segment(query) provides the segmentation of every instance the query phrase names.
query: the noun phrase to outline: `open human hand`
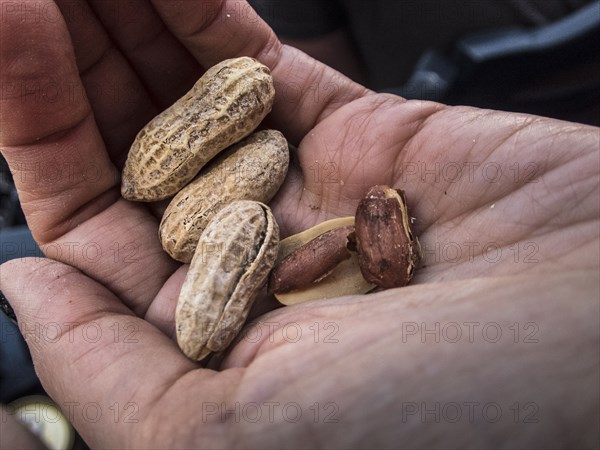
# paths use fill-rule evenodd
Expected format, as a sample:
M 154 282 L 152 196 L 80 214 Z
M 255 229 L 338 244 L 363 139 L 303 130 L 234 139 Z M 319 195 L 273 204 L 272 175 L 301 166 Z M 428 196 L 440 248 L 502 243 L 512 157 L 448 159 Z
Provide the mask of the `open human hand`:
M 555 421 L 581 428 L 567 443 L 583 445 L 597 437 L 597 430 L 583 427 L 598 412 L 584 399 L 596 398 L 598 261 L 598 129 L 529 116 L 410 101 L 369 91 L 295 50 L 279 44 L 271 30 L 241 1 L 70 2 L 45 0 L 9 3 L 32 6 L 55 20 L 28 21 L 26 7 L 4 15 L 0 60 L 4 90 L 0 127 L 2 152 L 11 166 L 30 229 L 50 260 L 17 260 L 1 266 L 0 287 L 15 308 L 44 386 L 59 404 L 99 402 L 104 413 L 96 423 L 77 413 L 71 419 L 90 445 L 101 447 L 364 446 L 496 446 L 498 442 L 537 446 L 563 439 Z M 258 318 L 217 370 L 202 368 L 183 357 L 172 339 L 175 302 L 187 269 L 163 254 L 157 235 L 159 205 L 134 204 L 119 197 L 119 173 L 134 135 L 146 122 L 184 93 L 207 67 L 225 58 L 252 55 L 271 68 L 277 90 L 275 107 L 267 121 L 298 145 L 294 166 L 272 207 L 285 235 L 333 217 L 352 215 L 361 196 L 372 185 L 385 184 L 404 189 L 426 259 L 411 287 L 376 294 L 316 302 L 280 309 Z M 505 420 L 469 422 L 427 422 L 413 406 L 471 402 L 500 404 Z M 542 419 L 529 429 L 508 413 L 515 402 L 536 404 Z M 446 323 L 479 324 L 479 334 L 452 342 L 441 331 Z M 39 338 L 35 329 L 57 323 L 63 335 L 54 339 Z M 499 342 L 481 334 L 482 325 L 496 323 L 505 337 Z M 559 406 L 574 412 L 566 418 L 552 412 Z M 91 326 L 101 332 L 95 342 L 86 335 Z M 580 327 L 575 338 L 568 333 L 569 324 Z M 110 407 L 115 404 L 122 413 L 118 421 Z M 526 347 L 524 333 L 538 342 Z M 570 378 L 569 393 L 559 393 Z

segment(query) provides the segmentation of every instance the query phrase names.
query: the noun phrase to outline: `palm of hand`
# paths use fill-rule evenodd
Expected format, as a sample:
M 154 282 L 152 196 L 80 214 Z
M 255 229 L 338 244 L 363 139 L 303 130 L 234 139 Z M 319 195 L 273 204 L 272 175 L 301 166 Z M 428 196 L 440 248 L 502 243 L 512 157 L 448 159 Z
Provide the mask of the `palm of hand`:
M 102 425 L 115 431 L 113 445 L 120 445 L 123 439 L 141 439 L 135 444 L 154 442 L 156 427 L 175 417 L 207 412 L 223 401 L 264 404 L 275 401 L 284 405 L 302 400 L 303 421 L 318 439 L 326 439 L 330 431 L 323 420 L 312 420 L 317 412 L 332 419 L 365 420 L 378 426 L 394 425 L 380 413 L 380 404 L 394 400 L 393 377 L 409 377 L 393 361 L 411 354 L 411 347 L 392 346 L 402 330 L 395 326 L 399 314 L 405 314 L 417 303 L 427 312 L 429 300 L 447 289 L 460 290 L 468 287 L 474 297 L 488 291 L 498 281 L 425 284 L 530 271 L 537 274 L 567 263 L 588 267 L 593 254 L 575 259 L 560 243 L 564 236 L 577 236 L 569 245 L 584 245 L 594 238 L 594 224 L 589 221 L 595 210 L 586 196 L 578 208 L 567 212 L 561 205 L 581 187 L 575 183 L 564 186 L 564 180 L 576 172 L 585 185 L 594 183 L 593 132 L 583 133 L 580 148 L 564 148 L 566 125 L 519 116 L 417 102 L 404 102 L 401 98 L 370 93 L 291 49 L 258 51 L 251 43 L 238 53 L 255 54 L 272 67 L 279 86 L 296 73 L 304 90 L 329 78 L 337 88 L 319 100 L 305 95 L 295 104 L 279 99 L 271 120 L 293 141 L 299 141 L 298 160 L 272 207 L 286 235 L 330 218 L 352 214 L 365 189 L 379 183 L 405 189 L 425 254 L 425 266 L 414 280 L 418 285 L 403 290 L 276 310 L 258 322 L 223 361 L 223 368 L 232 368 L 217 374 L 195 368 L 160 330 L 171 335 L 176 298 L 185 272 L 162 252 L 157 237 L 156 209 L 119 200 L 117 169 L 123 161 L 131 138 L 142 125 L 193 82 L 201 69 L 191 54 L 206 65 L 233 55 L 206 49 L 206 43 L 232 31 L 224 24 L 214 24 L 199 36 L 182 38 L 190 53 L 178 44 L 165 54 L 163 38 L 147 48 L 148 60 L 161 59 L 165 68 L 179 67 L 173 80 L 130 57 L 131 67 L 123 68 L 117 57 L 92 69 L 86 68 L 85 37 L 78 34 L 85 23 L 68 22 L 95 120 L 83 98 L 73 104 L 21 105 L 27 117 L 45 117 L 33 130 L 11 125 L 3 136 L 4 152 L 15 171 L 30 158 L 44 165 L 55 159 L 88 169 L 90 160 L 100 175 L 91 183 L 83 170 L 54 183 L 33 184 L 17 177 L 21 198 L 32 230 L 49 255 L 75 268 L 31 261 L 24 275 L 16 276 L 10 268 L 3 271 L 3 289 L 17 297 L 27 279 L 36 302 L 16 306 L 21 315 L 38 321 L 61 320 L 82 327 L 93 322 L 105 330 L 131 325 L 139 338 L 133 343 L 116 340 L 107 333 L 94 346 L 82 339 L 32 348 L 35 359 L 56 361 L 38 368 L 48 391 L 59 399 L 68 394 L 87 400 L 113 385 L 116 399 L 132 398 L 143 417 L 137 433 L 104 419 Z M 220 414 L 209 414 L 203 422 L 217 426 L 218 431 L 205 435 L 206 428 L 167 426 L 165 435 L 189 443 L 224 437 Z M 90 86 L 124 86 L 137 78 L 147 90 L 129 104 L 117 97 L 111 100 L 94 92 Z M 75 420 L 90 441 L 108 445 L 98 427 Z M 171 30 L 188 36 L 182 12 L 165 16 Z M 349 375 L 341 388 L 335 378 L 326 379 L 328 371 L 345 373 L 349 361 L 361 369 Z M 72 58 L 67 51 L 51 67 L 70 67 L 69 77 L 79 80 Z M 64 29 L 50 24 L 47 37 L 66 45 Z M 132 368 L 120 362 L 134 345 L 139 366 Z M 260 426 L 266 430 L 273 422 L 263 418 L 258 425 L 242 421 L 239 433 Z M 381 393 L 360 392 L 361 383 L 381 383 Z M 347 410 L 354 402 L 370 402 L 353 419 Z M 305 432 L 303 427 L 293 427 L 281 432 L 301 440 Z M 43 298 L 55 299 L 53 311 L 39 309 Z M 339 436 L 333 441 L 342 446 L 362 436 Z M 123 37 L 111 27 L 100 31 L 122 41 Z M 252 30 L 265 40 L 273 38 L 260 26 Z M 80 251 L 92 247 L 101 249 L 99 258 Z M 428 317 L 446 317 L 443 304 Z M 12 25 L 22 34 L 44 35 Z M 233 49 L 245 41 L 233 34 Z M 89 393 L 86 380 L 96 381 L 96 388 Z M 156 7 L 165 11 L 170 7 L 156 1 Z M 284 418 L 281 410 L 275 410 L 275 420 Z M 405 302 L 393 301 L 399 295 L 407 296 Z M 202 398 L 202 407 L 188 399 Z M 441 355 L 438 347 L 427 356 Z M 493 295 L 481 303 L 490 305 Z M 4 277 L 10 271 L 15 281 Z

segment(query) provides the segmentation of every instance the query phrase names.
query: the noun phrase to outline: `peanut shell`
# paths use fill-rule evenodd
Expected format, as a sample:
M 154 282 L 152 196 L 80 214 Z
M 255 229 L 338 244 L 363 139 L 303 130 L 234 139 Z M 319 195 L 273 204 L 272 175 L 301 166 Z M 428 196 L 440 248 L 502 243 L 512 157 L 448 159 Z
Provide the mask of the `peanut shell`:
M 240 142 L 231 147 L 221 154 L 201 171 L 197 178 L 185 187 L 172 199 L 163 216 L 159 229 L 159 235 L 163 248 L 172 258 L 185 263 L 190 262 L 196 248 L 200 235 L 214 215 L 225 205 L 235 200 L 251 200 L 266 203 L 272 199 L 284 181 L 289 166 L 289 154 L 287 141 L 279 131 L 271 130 L 264 130 L 252 134 Z
M 170 107 L 152 120 L 139 132 L 132 145 L 123 170 L 121 192 L 125 199 L 138 201 L 158 201 L 172 196 L 193 179 L 203 166 L 221 151 L 250 134 L 271 110 L 274 97 L 274 85 L 269 69 L 252 58 L 242 57 L 224 61 L 212 67 L 200 78 L 189 92 Z
M 269 208 L 263 204 L 251 201 L 235 201 L 223 208 L 215 215 L 202 234 L 187 275 L 183 283 L 176 310 L 176 328 L 177 342 L 184 353 L 193 360 L 201 360 L 210 353 L 226 349 L 239 332 L 260 289 L 265 283 L 276 258 L 279 240 L 279 228 Z

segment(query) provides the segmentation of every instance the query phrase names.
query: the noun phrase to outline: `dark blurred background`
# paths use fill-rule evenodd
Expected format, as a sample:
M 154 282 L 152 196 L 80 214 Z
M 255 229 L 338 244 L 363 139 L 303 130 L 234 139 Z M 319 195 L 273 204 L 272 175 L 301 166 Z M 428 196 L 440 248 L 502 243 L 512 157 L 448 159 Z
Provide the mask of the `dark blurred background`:
M 596 125 L 600 125 L 600 3 L 596 0 L 262 0 L 250 0 L 251 4 L 272 27 L 283 41 L 300 49 L 376 91 L 395 93 L 407 98 L 434 100 L 453 105 L 468 105 L 502 110 L 523 112 Z

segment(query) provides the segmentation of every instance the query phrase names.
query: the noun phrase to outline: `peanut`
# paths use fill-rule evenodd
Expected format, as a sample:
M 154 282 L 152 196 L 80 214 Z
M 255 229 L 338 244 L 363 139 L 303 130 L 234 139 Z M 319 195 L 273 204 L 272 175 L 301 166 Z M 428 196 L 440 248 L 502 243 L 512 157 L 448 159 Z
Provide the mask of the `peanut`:
M 367 281 L 385 289 L 404 286 L 410 281 L 421 256 L 419 241 L 412 234 L 410 220 L 403 191 L 398 191 L 386 186 L 375 186 L 369 190 L 367 194 L 360 202 L 357 208 L 355 220 L 356 241 L 359 266 L 364 277 Z
M 299 247 L 285 257 L 271 273 L 269 283 L 269 288 L 271 292 L 284 293 L 305 288 L 324 279 L 342 262 L 350 258 L 351 254 L 348 247 L 352 244 L 350 236 L 354 234 L 354 225 L 348 225 L 327 231 Z
M 283 182 L 289 165 L 289 153 L 286 139 L 280 132 L 273 130 L 265 130 L 254 133 L 219 155 L 202 170 L 198 177 L 184 188 L 172 199 L 163 216 L 159 230 L 160 239 L 164 250 L 174 259 L 187 263 L 191 261 L 200 236 L 209 221 L 223 206 L 235 200 L 252 200 L 266 203 L 271 200 Z
M 248 56 L 224 61 L 212 67 L 201 77 L 187 94 L 152 120 L 140 131 L 132 145 L 123 171 L 121 193 L 125 199 L 138 201 L 158 201 L 174 195 L 194 177 L 206 163 L 223 150 L 251 133 L 271 110 L 274 97 L 273 81 L 268 68 Z
M 384 289 L 405 286 L 412 278 L 413 274 L 421 259 L 421 251 L 419 241 L 412 233 L 410 220 L 403 191 L 398 191 L 386 186 L 374 186 L 359 203 L 355 216 L 325 222 L 304 232 L 285 239 L 281 242 L 278 258 L 269 280 L 269 288 L 281 303 L 289 305 L 316 299 L 366 293 L 376 287 Z
M 251 306 L 259 290 L 265 283 L 276 258 L 279 239 L 279 230 L 270 210 L 266 205 L 257 202 L 241 200 L 232 202 L 217 213 L 209 223 L 202 234 L 181 290 L 176 310 L 176 333 L 179 346 L 188 357 L 194 360 L 201 360 L 211 352 L 224 350 L 238 334 L 246 319 Z
M 338 297 L 346 295 L 363 294 L 372 290 L 375 286 L 369 283 L 362 277 L 358 264 L 357 254 L 353 250 L 348 258 L 343 257 L 349 247 L 347 242 L 348 228 L 354 227 L 354 217 L 346 217 L 327 221 L 298 234 L 288 237 L 280 242 L 278 257 L 276 262 L 271 281 L 271 289 L 280 303 L 290 305 L 317 299 Z M 343 256 L 328 261 L 317 258 L 306 258 L 306 248 L 301 248 L 309 243 L 308 249 L 314 248 L 310 242 L 320 236 L 324 236 L 329 241 L 325 246 L 336 248 L 336 253 Z M 287 292 L 278 292 L 275 277 L 287 280 L 293 279 L 300 272 L 308 270 L 319 273 L 315 280 L 306 282 L 303 278 L 293 286 L 294 290 Z M 299 251 L 301 255 L 296 254 L 293 258 L 297 258 L 303 263 L 295 268 L 291 274 L 285 273 L 290 270 L 282 264 L 286 259 Z M 340 240 L 340 232 L 327 235 L 328 231 L 343 229 L 341 233 L 343 238 Z M 310 278 L 314 277 L 311 272 Z

